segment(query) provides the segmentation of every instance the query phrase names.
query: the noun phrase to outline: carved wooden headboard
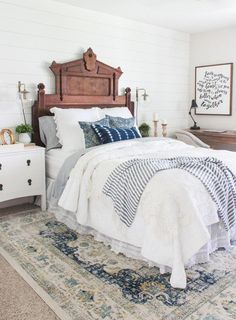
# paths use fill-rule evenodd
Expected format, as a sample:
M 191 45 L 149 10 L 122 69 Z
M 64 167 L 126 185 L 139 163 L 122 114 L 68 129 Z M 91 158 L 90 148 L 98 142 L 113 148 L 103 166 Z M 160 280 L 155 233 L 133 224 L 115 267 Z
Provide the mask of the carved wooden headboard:
M 52 115 L 49 111 L 51 107 L 56 106 L 62 108 L 90 108 L 94 106 L 98 106 L 102 108 L 107 107 L 118 107 L 124 106 L 128 107 L 132 114 L 134 114 L 134 102 L 131 101 L 131 89 L 126 87 L 124 96 L 118 96 L 118 81 L 122 73 L 120 67 L 114 68 L 101 62 L 96 59 L 96 55 L 90 47 L 83 55 L 84 58 L 61 64 L 54 61 L 53 62 L 50 67 L 55 76 L 56 94 L 45 94 L 45 87 L 43 83 L 38 84 L 38 97 L 33 106 L 32 113 L 32 123 L 34 132 L 33 137 L 33 141 L 38 145 L 42 145 L 39 134 L 39 125 L 38 118 L 45 115 Z

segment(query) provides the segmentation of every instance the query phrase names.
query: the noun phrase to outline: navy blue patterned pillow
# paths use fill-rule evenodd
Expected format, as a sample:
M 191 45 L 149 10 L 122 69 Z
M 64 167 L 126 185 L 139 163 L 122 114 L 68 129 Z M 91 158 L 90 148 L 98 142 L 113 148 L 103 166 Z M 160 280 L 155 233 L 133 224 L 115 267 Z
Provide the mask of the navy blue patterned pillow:
M 106 119 L 108 119 L 109 123 L 109 127 L 114 128 L 130 128 L 134 127 L 135 123 L 133 122 L 135 122 L 133 117 L 129 118 L 115 117 L 108 115 L 106 115 Z
M 96 124 L 93 124 L 92 127 L 96 133 L 99 139 L 102 144 L 124 140 L 139 138 L 141 137 L 140 135 L 134 127 L 128 129 L 120 128 L 111 128 L 109 127 Z
M 104 118 L 100 120 L 95 122 L 84 122 L 80 121 L 79 124 L 82 129 L 83 129 L 85 142 L 85 147 L 87 148 L 99 145 L 100 143 L 100 141 L 97 135 L 91 126 L 93 124 L 98 124 L 104 126 L 109 126 L 109 123 L 107 118 Z

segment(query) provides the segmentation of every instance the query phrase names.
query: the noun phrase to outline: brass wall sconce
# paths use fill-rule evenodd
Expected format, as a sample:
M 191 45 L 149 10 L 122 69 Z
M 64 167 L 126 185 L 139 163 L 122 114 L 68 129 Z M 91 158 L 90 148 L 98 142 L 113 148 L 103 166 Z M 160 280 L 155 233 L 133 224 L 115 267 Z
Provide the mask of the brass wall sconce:
M 22 94 L 24 100 L 26 99 L 26 95 L 30 92 L 26 90 L 26 88 L 25 84 L 20 81 L 18 81 L 18 91 L 21 95 Z
M 142 88 L 136 88 L 136 100 L 138 103 L 139 97 L 139 91 L 143 91 L 144 93 L 142 95 L 144 101 L 146 101 L 148 96 L 147 92 L 146 94 L 146 89 Z
M 136 110 L 135 112 L 136 124 L 138 124 L 138 109 L 139 95 L 139 91 L 142 91 L 143 92 L 142 96 L 144 101 L 146 101 L 148 96 L 147 91 L 146 93 L 146 89 L 142 88 L 136 88 Z

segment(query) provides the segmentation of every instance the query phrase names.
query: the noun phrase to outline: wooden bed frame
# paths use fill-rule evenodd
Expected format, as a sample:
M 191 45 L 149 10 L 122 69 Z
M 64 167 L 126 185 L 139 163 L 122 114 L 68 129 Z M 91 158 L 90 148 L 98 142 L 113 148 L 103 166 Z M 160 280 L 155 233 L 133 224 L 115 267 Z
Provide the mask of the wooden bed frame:
M 50 108 L 55 106 L 61 108 L 90 108 L 96 106 L 101 108 L 110 107 L 119 107 L 126 106 L 134 116 L 134 103 L 131 99 L 131 89 L 126 87 L 124 96 L 118 96 L 118 81 L 122 73 L 120 67 L 114 68 L 101 62 L 96 59 L 96 55 L 90 47 L 83 55 L 83 58 L 61 64 L 53 61 L 50 67 L 55 76 L 55 80 L 56 94 L 45 94 L 45 85 L 42 83 L 38 84 L 38 97 L 33 106 L 32 111 L 33 141 L 38 145 L 42 145 L 39 133 L 39 123 L 38 118 L 47 115 L 53 116 L 50 112 Z

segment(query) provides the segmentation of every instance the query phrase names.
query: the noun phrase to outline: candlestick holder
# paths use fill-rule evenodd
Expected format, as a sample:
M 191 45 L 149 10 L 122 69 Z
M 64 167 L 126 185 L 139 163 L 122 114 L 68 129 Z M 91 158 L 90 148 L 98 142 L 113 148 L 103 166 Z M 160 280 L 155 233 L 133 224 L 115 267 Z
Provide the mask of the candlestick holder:
M 154 124 L 154 137 L 157 137 L 158 135 L 157 129 L 158 125 L 159 120 L 158 122 L 158 120 L 153 120 Z
M 165 137 L 167 136 L 167 124 L 162 124 L 162 136 Z

